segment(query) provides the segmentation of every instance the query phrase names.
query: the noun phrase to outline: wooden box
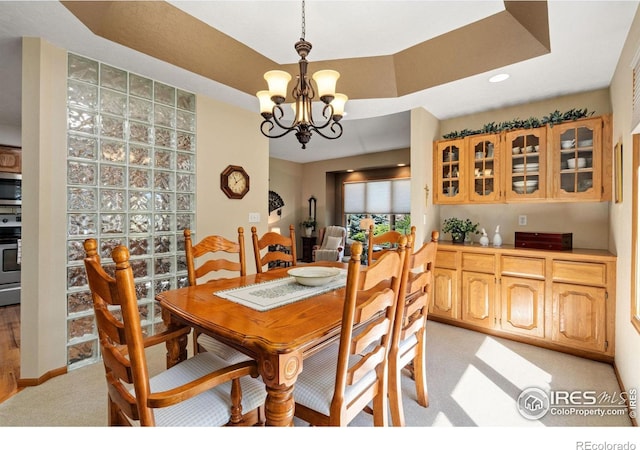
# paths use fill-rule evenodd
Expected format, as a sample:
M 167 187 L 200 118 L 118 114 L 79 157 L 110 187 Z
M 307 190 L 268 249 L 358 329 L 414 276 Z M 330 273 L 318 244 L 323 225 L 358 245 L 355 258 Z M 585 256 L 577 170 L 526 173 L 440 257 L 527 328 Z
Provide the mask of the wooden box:
M 515 247 L 520 248 L 528 248 L 554 250 L 572 250 L 572 233 L 549 233 L 527 232 L 515 232 Z

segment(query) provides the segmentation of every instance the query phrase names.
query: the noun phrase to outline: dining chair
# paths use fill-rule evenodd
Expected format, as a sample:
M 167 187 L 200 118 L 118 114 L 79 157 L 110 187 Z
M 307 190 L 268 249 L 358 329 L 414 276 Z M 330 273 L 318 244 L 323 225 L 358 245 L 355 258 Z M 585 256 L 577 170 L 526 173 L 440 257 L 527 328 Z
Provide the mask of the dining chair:
M 362 243 L 356 241 L 352 246 L 348 269 L 340 337 L 339 341 L 304 359 L 303 368 L 295 384 L 295 416 L 313 425 L 327 426 L 347 426 L 367 405 L 372 404 L 374 426 L 386 426 L 388 422 L 388 355 L 396 306 L 399 295 L 405 253 L 406 237 L 402 236 L 397 252 L 388 252 L 372 265 L 361 270 Z
M 367 263 L 371 264 L 374 262 L 384 254 L 392 250 L 395 250 L 402 233 L 394 230 L 390 230 L 374 237 L 374 226 L 370 224 L 368 234 L 367 257 Z
M 111 255 L 115 265 L 103 266 L 97 251 L 97 240 L 88 238 L 84 243 L 86 254 L 84 261 L 89 286 L 92 296 L 97 327 L 107 383 L 108 401 L 108 422 L 110 426 L 122 425 L 161 426 L 201 426 L 252 425 L 264 423 L 264 405 L 267 390 L 259 380 L 256 363 L 248 360 L 231 366 L 209 351 L 195 355 L 150 378 L 145 351 L 149 347 L 177 339 L 185 341 L 192 328 L 184 327 L 172 329 L 147 337 L 143 337 L 133 272 L 129 260 L 129 250 L 123 246 L 115 247 Z
M 312 257 L 313 261 L 342 261 L 344 254 L 345 245 L 347 232 L 345 227 L 337 226 L 327 226 L 319 229 L 318 237 L 320 244 L 314 246 L 312 250 Z
M 251 229 L 254 254 L 257 273 L 262 273 L 266 264 L 268 270 L 273 264 L 278 265 L 282 263 L 293 266 L 297 266 L 295 229 L 293 225 L 289 225 L 289 236 L 284 236 L 279 233 L 270 231 L 266 233 L 259 238 L 257 234 L 257 229 L 253 225 Z M 267 252 L 262 257 L 261 252 L 267 248 Z
M 198 244 L 193 244 L 191 229 L 183 230 L 188 281 L 190 286 L 195 286 L 199 280 L 203 280 L 213 272 L 226 271 L 236 276 L 246 276 L 246 266 L 244 232 L 243 226 L 237 228 L 238 235 L 237 240 L 233 241 L 218 235 L 211 235 L 204 237 Z M 194 329 L 193 334 L 194 352 L 209 351 L 232 364 L 250 359 L 250 357 L 210 336 L 201 333 Z M 200 265 L 196 266 L 196 259 L 207 255 L 211 257 L 203 261 L 199 260 Z
M 400 297 L 396 310 L 392 342 L 389 355 L 389 399 L 392 422 L 394 426 L 405 426 L 402 400 L 401 376 L 403 368 L 408 367 L 415 383 L 417 402 L 424 407 L 428 407 L 428 398 L 426 374 L 426 328 L 429 302 L 432 289 L 433 275 L 439 235 L 438 231 L 431 231 L 431 241 L 424 244 L 415 252 L 407 251 L 404 263 L 401 286 Z M 409 241 L 413 241 L 415 233 L 409 236 Z

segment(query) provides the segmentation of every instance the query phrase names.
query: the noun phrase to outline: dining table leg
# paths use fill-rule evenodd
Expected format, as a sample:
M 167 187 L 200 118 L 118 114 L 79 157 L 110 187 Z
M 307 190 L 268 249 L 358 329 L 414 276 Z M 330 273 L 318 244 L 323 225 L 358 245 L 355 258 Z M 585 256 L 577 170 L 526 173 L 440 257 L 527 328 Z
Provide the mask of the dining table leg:
M 167 351 L 166 356 L 166 365 L 167 369 L 172 367 L 178 363 L 187 359 L 187 351 L 188 335 L 183 335 L 175 339 L 170 339 L 166 341 L 166 347 Z M 184 326 L 175 321 L 174 317 L 166 310 L 162 310 L 162 315 L 163 321 L 168 331 L 171 331 Z
M 302 368 L 302 353 L 296 352 L 281 354 L 275 354 L 271 353 L 267 350 L 263 350 L 258 358 L 259 364 L 259 371 L 263 381 L 266 385 L 267 395 L 265 406 L 266 426 L 293 426 L 293 422 L 295 407 L 295 403 L 293 394 L 295 381 Z

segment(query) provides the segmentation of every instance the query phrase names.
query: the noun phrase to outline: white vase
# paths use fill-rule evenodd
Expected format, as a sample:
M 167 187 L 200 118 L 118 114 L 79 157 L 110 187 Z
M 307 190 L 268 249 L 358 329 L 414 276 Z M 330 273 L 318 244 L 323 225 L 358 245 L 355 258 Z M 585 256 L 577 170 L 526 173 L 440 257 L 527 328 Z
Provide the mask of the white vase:
M 311 237 L 313 230 L 313 228 L 312 227 L 309 227 L 305 228 L 305 233 L 306 237 Z
M 499 229 L 500 228 L 499 225 L 496 229 L 493 239 L 493 246 L 496 247 L 500 247 L 502 244 L 502 238 L 500 234 Z
M 479 241 L 480 245 L 485 247 L 489 245 L 489 239 L 487 235 L 485 234 L 484 234 L 480 237 Z

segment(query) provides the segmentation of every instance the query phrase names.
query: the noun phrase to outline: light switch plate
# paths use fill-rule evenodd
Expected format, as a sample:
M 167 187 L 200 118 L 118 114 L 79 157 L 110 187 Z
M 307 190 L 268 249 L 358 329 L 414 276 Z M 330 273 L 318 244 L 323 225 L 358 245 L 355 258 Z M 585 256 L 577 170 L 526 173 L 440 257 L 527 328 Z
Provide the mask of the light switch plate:
M 521 226 L 523 226 L 527 225 L 527 216 L 525 215 L 519 215 L 518 218 L 518 224 Z
M 248 221 L 251 223 L 259 223 L 260 221 L 260 213 L 256 212 L 251 212 L 250 214 L 249 212 L 249 217 Z

